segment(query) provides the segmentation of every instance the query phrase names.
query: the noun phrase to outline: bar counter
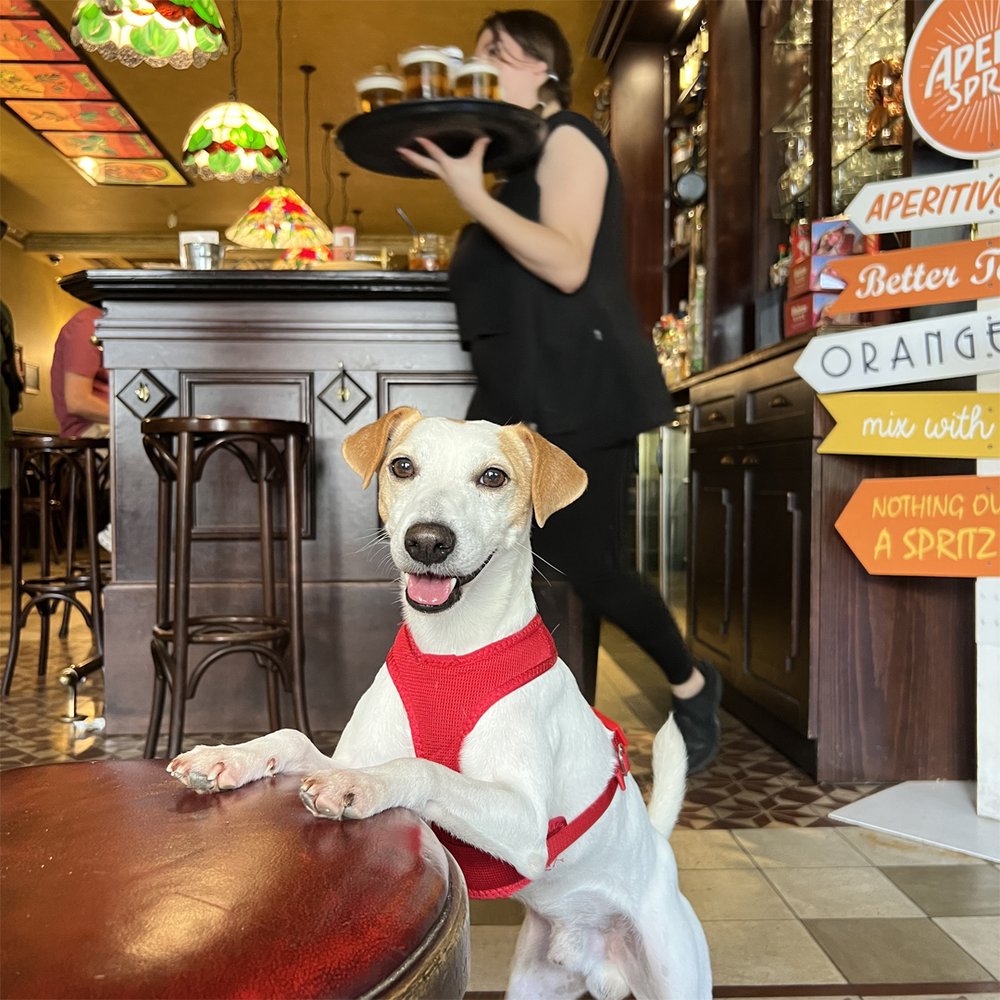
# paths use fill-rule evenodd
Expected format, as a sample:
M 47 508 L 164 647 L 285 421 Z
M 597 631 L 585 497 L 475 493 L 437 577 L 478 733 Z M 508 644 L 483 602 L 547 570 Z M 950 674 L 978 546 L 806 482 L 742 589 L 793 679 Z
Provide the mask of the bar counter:
M 107 728 L 112 733 L 143 733 L 148 718 L 153 676 L 149 644 L 155 604 L 155 532 L 157 480 L 142 445 L 140 423 L 147 416 L 205 415 L 252 416 L 306 421 L 312 434 L 307 466 L 303 552 L 307 695 L 313 731 L 340 730 L 383 661 L 400 620 L 397 584 L 384 545 L 376 544 L 379 527 L 374 484 L 366 492 L 339 454 L 343 438 L 397 405 L 413 405 L 428 414 L 462 417 L 475 384 L 467 356 L 459 344 L 445 273 L 101 270 L 76 273 L 61 281 L 66 292 L 107 310 L 96 328 L 111 379 L 113 551 L 112 580 L 106 587 L 105 679 Z M 198 488 L 192 563 L 193 605 L 234 612 L 257 603 L 257 545 L 249 540 L 256 490 L 240 471 L 221 462 Z M 264 677 L 258 667 L 235 656 L 208 669 L 188 708 L 187 733 L 264 731 L 268 728 Z

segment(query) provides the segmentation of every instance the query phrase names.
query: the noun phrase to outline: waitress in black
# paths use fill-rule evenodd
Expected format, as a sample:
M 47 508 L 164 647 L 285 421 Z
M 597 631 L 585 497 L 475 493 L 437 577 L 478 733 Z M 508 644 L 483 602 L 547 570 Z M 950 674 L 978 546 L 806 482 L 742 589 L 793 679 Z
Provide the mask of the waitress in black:
M 430 140 L 418 140 L 425 151 L 398 150 L 411 164 L 443 180 L 474 222 L 462 232 L 449 272 L 462 342 L 470 351 L 478 385 L 467 416 L 503 424 L 524 421 L 569 453 L 590 477 L 583 497 L 533 532 L 534 552 L 565 574 L 588 609 L 618 625 L 662 667 L 672 687 L 676 719 L 687 745 L 689 774 L 705 768 L 718 752 L 721 681 L 711 664 L 695 663 L 659 593 L 622 564 L 621 531 L 625 481 L 637 434 L 671 420 L 673 408 L 650 340 L 644 336 L 628 289 L 623 242 L 623 192 L 605 137 L 588 119 L 570 111 L 572 60 L 567 42 L 555 21 L 538 11 L 518 9 L 491 14 L 479 31 L 475 55 L 497 67 L 503 100 L 539 113 L 549 128 L 537 160 L 509 176 L 492 195 L 486 188 L 482 165 L 489 138 L 478 138 L 464 158 L 451 158 Z

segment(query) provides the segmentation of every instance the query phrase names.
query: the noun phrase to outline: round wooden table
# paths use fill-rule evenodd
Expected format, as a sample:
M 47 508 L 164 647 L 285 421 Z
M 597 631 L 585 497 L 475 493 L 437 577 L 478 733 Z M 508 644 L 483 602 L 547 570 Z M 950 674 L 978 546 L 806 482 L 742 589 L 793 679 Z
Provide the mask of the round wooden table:
M 427 825 L 407 810 L 392 810 L 368 820 L 335 822 L 314 818 L 298 800 L 299 777 L 284 775 L 221 794 L 199 796 L 166 774 L 164 760 L 57 764 L 13 770 L 0 774 L 0 995 L 4 998 L 237 998 L 401 997 L 462 998 L 467 983 L 469 954 L 468 904 L 462 875 Z

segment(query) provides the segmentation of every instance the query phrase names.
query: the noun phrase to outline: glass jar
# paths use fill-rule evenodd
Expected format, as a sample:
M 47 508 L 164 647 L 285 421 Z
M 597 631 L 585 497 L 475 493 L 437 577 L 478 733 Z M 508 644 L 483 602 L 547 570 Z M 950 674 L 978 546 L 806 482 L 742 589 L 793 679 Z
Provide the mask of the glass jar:
M 453 90 L 455 97 L 500 100 L 500 88 L 497 68 L 491 64 L 475 58 L 469 58 L 455 69 Z
M 444 236 L 439 234 L 420 234 L 414 238 L 409 250 L 408 271 L 439 271 L 447 269 L 450 257 L 446 240 Z
M 392 73 L 387 66 L 376 66 L 369 74 L 355 81 L 355 86 L 358 96 L 360 110 L 366 113 L 402 101 L 404 90 L 404 81 L 399 75 Z
M 433 99 L 451 96 L 449 69 L 453 62 L 453 57 L 443 48 L 432 46 L 417 46 L 400 54 L 399 61 L 404 83 L 404 96 L 405 100 Z

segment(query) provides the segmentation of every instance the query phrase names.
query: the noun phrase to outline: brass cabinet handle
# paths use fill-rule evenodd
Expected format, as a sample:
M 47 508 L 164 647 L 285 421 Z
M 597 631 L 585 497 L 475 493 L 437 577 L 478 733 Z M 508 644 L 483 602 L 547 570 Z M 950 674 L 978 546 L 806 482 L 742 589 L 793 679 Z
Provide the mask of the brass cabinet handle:
M 731 466 L 736 464 L 735 457 L 731 454 L 726 454 L 720 457 L 720 465 L 727 466 Z
M 725 416 L 720 410 L 714 409 L 708 413 L 706 419 L 708 423 L 717 423 L 724 422 Z
M 782 394 L 778 393 L 773 396 L 768 404 L 770 408 L 782 408 L 789 407 L 791 404 L 789 400 Z
M 741 465 L 746 466 L 755 466 L 759 464 L 759 457 L 754 454 L 746 454 L 741 459 Z

